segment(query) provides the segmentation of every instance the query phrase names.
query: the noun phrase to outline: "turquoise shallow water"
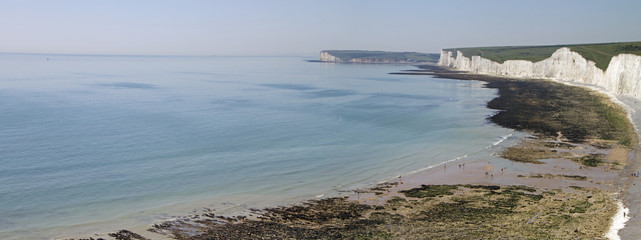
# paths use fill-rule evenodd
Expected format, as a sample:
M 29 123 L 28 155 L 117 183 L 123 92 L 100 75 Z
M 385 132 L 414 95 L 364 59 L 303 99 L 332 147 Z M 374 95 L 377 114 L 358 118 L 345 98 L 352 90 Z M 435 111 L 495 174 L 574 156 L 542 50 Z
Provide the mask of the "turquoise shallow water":
M 495 90 L 483 88 L 481 82 L 438 79 L 425 76 L 403 76 L 386 74 L 412 67 L 397 65 L 361 65 L 310 63 L 298 57 L 163 57 L 40 55 L 0 54 L 0 227 L 0 238 L 48 237 L 68 231 L 81 231 L 89 226 L 128 227 L 130 223 L 122 219 L 143 223 L 175 214 L 189 214 L 191 202 L 215 207 L 234 206 L 250 207 L 319 195 L 369 185 L 388 178 L 482 151 L 512 131 L 491 125 L 485 118 L 494 113 L 484 105 L 496 95 Z

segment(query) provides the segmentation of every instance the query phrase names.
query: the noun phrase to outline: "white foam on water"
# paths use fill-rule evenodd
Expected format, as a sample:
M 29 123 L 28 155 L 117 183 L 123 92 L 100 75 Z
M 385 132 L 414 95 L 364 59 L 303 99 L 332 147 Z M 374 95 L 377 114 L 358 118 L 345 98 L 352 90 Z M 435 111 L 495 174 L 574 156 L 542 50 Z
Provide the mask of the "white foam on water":
M 507 134 L 509 135 L 502 136 L 500 140 L 494 143 L 493 142 L 493 146 L 496 146 L 503 142 L 507 139 L 513 135 L 514 134 Z
M 630 219 L 629 214 L 629 209 L 624 207 L 624 206 L 621 201 L 617 201 L 617 205 L 618 209 L 617 213 L 612 217 L 612 224 L 611 224 L 609 229 L 605 236 L 607 238 L 611 240 L 619 240 L 621 239 L 619 235 L 618 234 L 619 230 L 623 229 L 625 225 L 626 222 Z

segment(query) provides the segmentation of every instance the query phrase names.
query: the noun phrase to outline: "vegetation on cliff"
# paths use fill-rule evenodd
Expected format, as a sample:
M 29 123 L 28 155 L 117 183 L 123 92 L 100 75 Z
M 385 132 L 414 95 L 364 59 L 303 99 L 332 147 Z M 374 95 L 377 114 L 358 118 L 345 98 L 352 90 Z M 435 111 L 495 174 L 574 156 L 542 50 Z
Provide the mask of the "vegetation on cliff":
M 507 60 L 525 60 L 535 62 L 543 60 L 550 57 L 558 48 L 567 47 L 573 51 L 578 53 L 588 60 L 595 62 L 597 67 L 603 70 L 606 70 L 611 58 L 619 54 L 626 53 L 641 55 L 641 42 L 622 42 L 620 43 L 581 44 L 573 45 L 561 45 L 539 46 L 515 46 L 493 47 L 459 48 L 444 49 L 444 51 L 451 51 L 454 55 L 458 51 L 462 52 L 464 56 L 468 57 L 475 56 L 480 56 L 487 59 L 501 63 Z

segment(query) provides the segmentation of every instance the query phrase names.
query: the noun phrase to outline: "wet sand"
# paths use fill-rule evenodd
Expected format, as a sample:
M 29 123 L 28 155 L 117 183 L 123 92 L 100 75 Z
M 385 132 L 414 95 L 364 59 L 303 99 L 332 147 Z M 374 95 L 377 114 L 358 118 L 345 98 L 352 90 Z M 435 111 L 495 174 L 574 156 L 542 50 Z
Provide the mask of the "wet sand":
M 504 166 L 508 159 L 489 161 L 467 161 L 455 162 L 407 176 L 402 176 L 392 181 L 388 192 L 378 193 L 374 191 L 369 191 L 351 196 L 349 200 L 355 200 L 362 203 L 380 205 L 394 196 L 403 196 L 400 191 L 419 187 L 425 185 L 471 184 L 476 185 L 523 185 L 538 188 L 544 190 L 561 189 L 565 191 L 573 191 L 573 186 L 601 189 L 615 193 L 620 188 L 617 184 L 623 167 L 610 166 L 588 167 L 567 159 L 552 159 L 542 160 L 543 164 L 537 164 L 513 162 L 507 167 L 497 167 Z M 583 144 L 576 144 L 578 149 L 568 150 L 578 155 L 600 151 Z M 522 141 L 533 141 L 530 139 L 522 139 Z M 584 181 L 581 177 L 587 177 Z M 612 152 L 606 151 L 608 155 Z M 565 150 L 557 149 L 552 150 Z

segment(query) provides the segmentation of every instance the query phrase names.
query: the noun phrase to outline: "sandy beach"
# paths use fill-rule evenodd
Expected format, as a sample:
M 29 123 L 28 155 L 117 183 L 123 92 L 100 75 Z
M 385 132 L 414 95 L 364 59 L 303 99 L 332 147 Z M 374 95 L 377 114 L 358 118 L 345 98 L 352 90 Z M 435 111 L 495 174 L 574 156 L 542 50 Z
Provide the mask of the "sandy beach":
M 467 184 L 478 185 L 524 185 L 547 190 L 555 189 L 572 190 L 571 186 L 602 189 L 608 191 L 614 191 L 618 188 L 615 184 L 619 176 L 619 169 L 600 168 L 596 167 L 592 168 L 585 167 L 575 162 L 558 159 L 551 159 L 542 164 L 534 164 L 514 163 L 515 167 L 497 168 L 492 166 L 501 163 L 472 161 L 462 162 L 455 162 L 446 167 L 441 167 L 424 172 L 402 177 L 392 183 L 400 183 L 389 188 L 389 193 L 379 194 L 372 192 L 358 194 L 350 199 L 369 204 L 382 204 L 394 196 L 401 196 L 400 191 L 419 187 L 425 185 Z M 586 180 L 574 178 L 572 176 L 591 176 Z

